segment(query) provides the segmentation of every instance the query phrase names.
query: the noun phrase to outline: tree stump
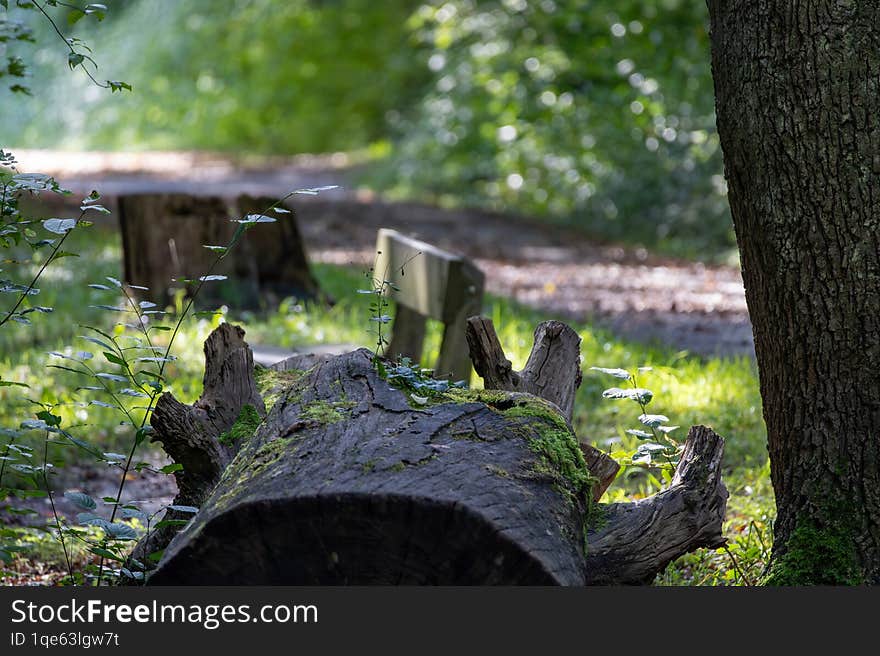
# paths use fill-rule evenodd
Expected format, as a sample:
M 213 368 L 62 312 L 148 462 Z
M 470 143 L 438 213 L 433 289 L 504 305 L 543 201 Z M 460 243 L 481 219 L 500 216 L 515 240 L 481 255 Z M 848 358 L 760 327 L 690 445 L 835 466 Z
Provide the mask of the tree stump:
M 676 556 L 702 546 L 719 546 L 726 495 L 719 471 L 724 441 L 704 426 L 691 429 L 684 458 L 669 490 L 633 504 L 598 505 L 592 498 L 593 477 L 565 417 L 556 405 L 531 394 L 495 390 L 453 391 L 424 403 L 378 376 L 369 351 L 363 349 L 335 357 L 298 356 L 256 376 L 269 412 L 250 433 L 206 422 L 204 397 L 193 407 L 182 405 L 167 394 L 161 398 L 153 418 L 155 437 L 180 459 L 190 499 L 201 499 L 199 513 L 168 545 L 149 583 L 182 585 L 275 584 L 516 584 L 571 585 L 648 582 Z M 252 378 L 242 381 L 238 367 L 209 362 L 206 368 L 236 375 L 215 378 L 230 387 L 228 412 L 254 404 Z M 222 326 L 224 348 L 205 350 L 209 360 L 229 358 L 240 364 L 245 346 L 240 331 Z M 210 431 L 225 431 L 222 448 L 202 445 Z M 226 394 L 213 385 L 208 398 L 224 398 Z
M 150 300 L 164 307 L 170 302 L 176 289 L 192 290 L 197 280 L 206 273 L 218 255 L 204 246 L 225 246 L 239 225 L 233 221 L 248 214 L 264 212 L 275 199 L 241 196 L 234 202 L 218 197 L 199 197 L 182 194 L 133 194 L 118 198 L 120 228 L 122 233 L 125 280 L 131 284 L 148 287 Z M 238 309 L 259 310 L 288 296 L 303 299 L 316 299 L 319 295 L 319 287 L 310 272 L 298 226 L 293 214 L 273 215 L 278 221 L 249 230 L 212 273 L 227 276 L 227 280 L 208 283 L 199 295 L 199 306 L 209 308 L 225 304 Z

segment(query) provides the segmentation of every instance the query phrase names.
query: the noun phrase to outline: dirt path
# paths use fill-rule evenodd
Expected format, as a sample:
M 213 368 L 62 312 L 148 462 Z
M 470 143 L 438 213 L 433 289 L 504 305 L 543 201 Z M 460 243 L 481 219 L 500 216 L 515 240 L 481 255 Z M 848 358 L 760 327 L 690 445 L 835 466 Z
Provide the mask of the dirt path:
M 392 227 L 475 259 L 487 275 L 487 290 L 566 319 L 593 319 L 621 336 L 644 342 L 654 341 L 703 355 L 753 355 L 752 339 L 740 273 L 735 267 L 711 266 L 656 257 L 645 252 L 597 244 L 578 232 L 490 213 L 462 210 L 445 212 L 417 205 L 398 206 L 392 211 L 363 190 L 346 189 L 351 164 L 345 155 L 235 161 L 225 156 L 200 153 L 64 153 L 14 150 L 23 170 L 49 172 L 78 193 L 98 188 L 106 195 L 142 192 L 177 192 L 224 195 L 246 194 L 279 196 L 297 188 L 337 184 L 344 188 L 323 194 L 318 204 L 303 200 L 297 216 L 313 261 L 369 266 L 378 227 Z

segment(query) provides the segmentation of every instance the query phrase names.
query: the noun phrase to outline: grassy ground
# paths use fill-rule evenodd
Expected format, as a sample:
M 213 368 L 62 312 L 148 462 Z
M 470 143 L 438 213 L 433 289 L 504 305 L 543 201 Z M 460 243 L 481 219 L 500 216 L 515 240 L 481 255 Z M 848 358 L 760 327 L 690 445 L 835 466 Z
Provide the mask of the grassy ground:
M 766 439 L 754 362 L 747 359 L 703 359 L 661 348 L 623 342 L 585 322 L 572 325 L 580 335 L 585 377 L 577 397 L 574 424 L 578 435 L 621 458 L 635 448 L 638 441 L 623 431 L 637 427 L 638 406 L 630 402 L 602 400 L 602 391 L 617 381 L 591 371 L 588 367 L 654 368 L 638 381 L 655 392 L 650 412 L 666 414 L 680 429 L 682 440 L 689 425 L 700 423 L 709 425 L 726 438 L 725 478 L 730 494 L 726 527 L 730 547 L 717 551 L 703 551 L 681 558 L 657 578 L 657 585 L 746 584 L 757 582 L 769 551 L 774 507 L 765 446 Z M 6 325 L 0 331 L 0 372 L 4 379 L 28 384 L 31 388 L 0 387 L 0 428 L 16 428 L 38 409 L 31 401 L 54 404 L 63 422 L 106 451 L 123 453 L 131 443 L 132 429 L 121 425 L 117 414 L 101 406 L 87 405 L 82 381 L 67 371 L 45 368 L 54 359 L 46 352 L 92 350 L 91 344 L 77 337 L 86 333 L 81 323 L 112 331 L 117 317 L 88 307 L 107 302 L 107 293 L 87 287 L 120 273 L 119 237 L 111 230 L 94 227 L 71 239 L 70 248 L 82 257 L 60 259 L 43 281 L 39 304 L 55 306 L 55 313 L 35 317 L 33 326 Z M 180 357 L 168 369 L 170 388 L 180 400 L 192 401 L 199 395 L 203 368 L 201 344 L 212 328 L 223 318 L 244 324 L 250 341 L 292 347 L 324 342 L 361 344 L 368 347 L 373 343 L 367 297 L 355 292 L 366 285 L 361 271 L 322 265 L 315 268 L 323 288 L 338 301 L 332 308 L 289 301 L 267 316 L 204 316 L 186 320 L 173 350 Z M 548 317 L 500 298 L 489 297 L 485 307 L 515 368 L 524 365 L 535 325 Z M 656 491 L 663 482 L 658 471 L 626 467 L 608 493 L 607 501 L 641 498 Z M 43 562 L 60 559 L 60 550 L 18 530 L 23 556 L 7 570 L 6 582 L 15 582 L 22 558 Z M 60 466 L 73 464 L 80 456 L 75 449 L 51 446 L 50 459 Z M 439 326 L 430 326 L 424 363 L 434 362 L 440 339 Z M 38 447 L 42 436 L 33 430 L 17 439 Z M 2 485 L 8 485 L 17 475 L 9 470 Z M 137 399 L 130 405 L 136 414 Z

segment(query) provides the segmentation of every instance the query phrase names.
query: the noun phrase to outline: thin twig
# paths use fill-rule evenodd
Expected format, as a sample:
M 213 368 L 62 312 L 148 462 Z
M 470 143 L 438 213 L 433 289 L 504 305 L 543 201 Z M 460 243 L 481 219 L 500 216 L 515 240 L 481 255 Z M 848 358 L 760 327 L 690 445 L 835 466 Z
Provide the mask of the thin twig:
M 3 319 L 0 319 L 0 327 L 2 327 L 7 321 L 13 317 L 16 311 L 30 294 L 40 277 L 48 266 L 53 260 L 56 254 L 60 249 L 66 239 L 80 223 L 86 211 L 82 211 L 76 221 L 73 227 L 66 231 L 57 242 L 49 256 L 33 278 L 25 290 L 20 296 L 16 303 Z

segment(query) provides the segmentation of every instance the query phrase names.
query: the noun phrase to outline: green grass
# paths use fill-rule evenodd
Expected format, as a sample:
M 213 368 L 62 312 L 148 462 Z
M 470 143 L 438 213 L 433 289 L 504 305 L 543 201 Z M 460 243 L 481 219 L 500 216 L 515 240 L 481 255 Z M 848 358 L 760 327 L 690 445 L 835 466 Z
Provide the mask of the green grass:
M 729 551 L 701 551 L 681 558 L 657 578 L 657 584 L 742 584 L 756 581 L 767 559 L 775 511 L 767 466 L 766 440 L 755 366 L 750 359 L 704 359 L 681 352 L 622 341 L 588 323 L 572 323 L 582 340 L 584 380 L 577 394 L 573 424 L 579 436 L 618 457 L 634 449 L 638 441 L 623 431 L 638 427 L 639 407 L 633 402 L 603 400 L 601 391 L 616 384 L 614 379 L 588 370 L 590 366 L 626 368 L 654 367 L 638 381 L 655 393 L 648 411 L 667 415 L 673 424 L 681 425 L 679 439 L 683 440 L 688 426 L 699 423 L 711 426 L 726 439 L 724 477 L 731 494 L 725 529 L 730 540 Z M 118 235 L 110 229 L 94 227 L 71 239 L 70 248 L 83 257 L 59 260 L 42 283 L 39 304 L 55 306 L 55 313 L 36 316 L 33 326 L 6 325 L 0 331 L 0 374 L 4 379 L 27 383 L 31 388 L 0 387 L 0 428 L 15 428 L 38 409 L 29 400 L 57 404 L 65 426 L 75 426 L 75 432 L 107 451 L 123 452 L 131 443 L 131 429 L 120 425 L 119 415 L 105 408 L 86 405 L 88 394 L 76 389 L 85 383 L 73 374 L 44 366 L 52 362 L 47 351 L 93 350 L 77 336 L 85 333 L 79 322 L 114 331 L 115 315 L 87 308 L 108 300 L 86 285 L 119 275 L 121 254 Z M 168 368 L 170 390 L 183 402 L 191 402 L 200 394 L 203 369 L 202 342 L 221 319 L 244 324 L 249 341 L 297 348 L 316 343 L 348 343 L 370 347 L 374 342 L 368 308 L 370 298 L 355 292 L 364 286 L 363 271 L 318 264 L 313 268 L 324 290 L 337 300 L 333 307 L 290 300 L 265 316 L 218 314 L 185 320 L 173 352 L 180 358 Z M 487 297 L 484 312 L 493 319 L 504 349 L 516 368 L 521 368 L 528 356 L 536 324 L 551 317 L 501 298 Z M 657 491 L 662 484 L 659 472 L 627 467 L 610 488 L 606 501 L 639 499 Z M 441 336 L 440 325 L 430 323 L 422 365 L 429 366 L 436 360 Z M 73 448 L 54 447 L 52 458 L 59 466 L 77 460 L 82 454 Z M 43 436 L 33 431 L 19 439 L 37 445 Z

